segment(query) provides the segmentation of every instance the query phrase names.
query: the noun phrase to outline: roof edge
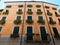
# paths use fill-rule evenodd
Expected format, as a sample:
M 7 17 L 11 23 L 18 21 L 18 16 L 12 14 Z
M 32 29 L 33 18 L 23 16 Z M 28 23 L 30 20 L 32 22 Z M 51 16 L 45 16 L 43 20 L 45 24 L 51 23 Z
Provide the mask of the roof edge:
M 3 3 L 15 3 L 19 2 L 17 3 L 22 2 L 40 2 L 49 4 L 57 6 L 60 6 L 56 4 L 55 4 L 42 1 L 7 1 Z

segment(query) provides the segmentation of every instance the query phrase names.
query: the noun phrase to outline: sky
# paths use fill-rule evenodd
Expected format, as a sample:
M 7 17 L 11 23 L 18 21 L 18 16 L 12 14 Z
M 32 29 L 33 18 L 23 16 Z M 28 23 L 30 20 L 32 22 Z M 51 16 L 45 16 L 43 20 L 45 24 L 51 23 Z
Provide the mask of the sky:
M 34 0 L 37 1 L 42 1 L 51 3 L 59 5 L 58 8 L 59 10 L 60 8 L 60 0 Z M 4 2 L 9 1 L 32 1 L 30 0 L 0 0 L 0 9 L 3 9 L 5 6 Z

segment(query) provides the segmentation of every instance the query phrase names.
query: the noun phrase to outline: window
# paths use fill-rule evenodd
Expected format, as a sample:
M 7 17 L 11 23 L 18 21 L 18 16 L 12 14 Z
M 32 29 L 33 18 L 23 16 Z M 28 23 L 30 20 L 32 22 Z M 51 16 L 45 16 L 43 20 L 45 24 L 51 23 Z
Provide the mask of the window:
M 20 24 L 21 22 L 21 16 L 17 16 L 16 20 L 14 20 L 15 25 L 16 24 Z
M 57 17 L 60 16 L 56 11 L 55 14 Z
M 41 35 L 42 34 L 46 34 L 46 30 L 44 26 L 40 26 Z
M 23 5 L 18 5 L 18 7 L 23 7 Z
M 32 7 L 32 5 L 30 4 L 28 5 L 26 6 L 28 7 Z
M 28 16 L 26 22 L 29 23 L 33 23 L 32 16 Z
M 46 10 L 48 15 L 51 16 L 53 14 L 48 10 Z
M 36 5 L 37 8 L 38 6 L 38 8 L 42 6 L 40 5 Z
M 59 38 L 60 36 L 56 27 L 52 27 L 54 33 L 54 37 Z
M 57 10 L 57 8 L 53 7 L 52 8 L 53 10 Z
M 11 34 L 11 37 L 14 38 L 19 37 L 19 26 L 15 26 L 17 27 L 14 27 L 13 34 Z
M 29 14 L 33 14 L 32 9 L 28 9 L 27 13 Z
M 37 14 L 42 14 L 42 13 L 41 9 L 37 9 Z
M 45 8 L 49 8 L 49 6 L 45 6 Z
M 1 26 L 0 29 L 0 33 L 2 29 L 2 28 Z
M 11 5 L 7 5 L 6 8 L 11 8 Z
M 44 25 L 45 22 L 42 16 L 38 16 L 38 23 L 43 23 Z
M 42 40 L 48 40 L 46 30 L 44 26 L 40 26 L 40 28 L 41 36 Z
M 0 19 L 0 24 L 3 24 L 1 25 L 5 24 L 6 17 L 2 17 L 1 21 Z
M 22 9 L 18 9 L 17 14 L 22 14 L 22 12 L 23 14 Z
M 49 17 L 50 21 L 48 22 L 51 24 L 56 24 L 56 22 L 51 18 L 53 17 Z
M 27 26 L 27 40 L 33 40 L 33 37 L 32 26 Z
M 9 14 L 9 10 L 5 10 L 7 11 L 3 12 L 3 14 Z

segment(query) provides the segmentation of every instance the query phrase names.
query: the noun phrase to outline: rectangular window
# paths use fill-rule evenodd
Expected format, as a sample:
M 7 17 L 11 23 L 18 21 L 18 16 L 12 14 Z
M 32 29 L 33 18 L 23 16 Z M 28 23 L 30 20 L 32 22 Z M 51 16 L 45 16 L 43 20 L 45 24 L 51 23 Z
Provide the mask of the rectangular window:
M 59 35 L 58 31 L 56 27 L 52 27 L 54 33 L 54 37 L 59 37 Z
M 11 8 L 11 5 L 7 5 L 6 8 Z
M 41 26 L 40 28 L 41 34 L 46 34 L 46 30 L 44 26 Z
M 19 26 L 17 26 L 15 27 L 14 28 L 13 34 L 19 34 Z
M 27 18 L 28 20 L 32 20 L 32 16 L 28 16 Z
M 2 29 L 2 28 L 1 26 L 0 29 L 0 33 Z
M 11 34 L 11 38 L 15 38 L 19 37 L 19 26 L 15 26 L 13 32 L 13 34 Z
M 27 26 L 27 40 L 33 40 L 33 37 L 32 32 L 33 34 L 32 30 L 32 26 Z
M 40 27 L 41 36 L 42 40 L 48 40 L 45 27 L 43 26 Z
M 30 4 L 28 5 L 26 6 L 28 7 L 32 7 L 32 5 Z
M 21 16 L 17 16 L 17 20 L 21 20 Z
M 18 5 L 18 7 L 23 7 L 23 5 Z

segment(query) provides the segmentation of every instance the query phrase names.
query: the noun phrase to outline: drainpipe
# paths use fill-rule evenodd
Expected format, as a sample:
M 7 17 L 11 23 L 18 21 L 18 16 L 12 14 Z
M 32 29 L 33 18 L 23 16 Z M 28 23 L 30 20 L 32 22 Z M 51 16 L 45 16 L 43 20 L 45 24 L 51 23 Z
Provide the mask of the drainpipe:
M 24 10 L 23 21 L 22 19 L 23 23 L 22 21 L 22 27 L 21 36 L 20 41 L 20 45 L 22 45 L 23 41 L 22 43 L 23 37 L 24 25 L 25 13 L 26 7 L 26 2 L 23 4 L 25 4 L 24 6 Z
M 51 29 L 49 23 L 46 13 L 44 7 L 44 3 L 42 4 L 45 15 L 47 23 L 48 23 L 48 27 L 49 27 L 52 39 L 54 45 L 56 45 L 54 39 Z

